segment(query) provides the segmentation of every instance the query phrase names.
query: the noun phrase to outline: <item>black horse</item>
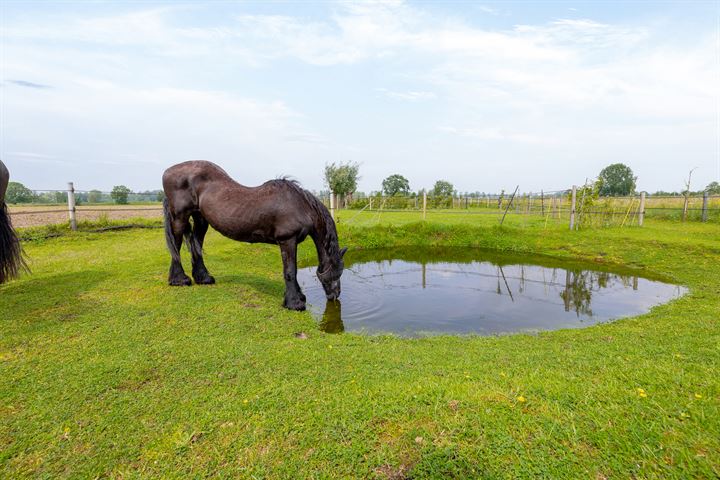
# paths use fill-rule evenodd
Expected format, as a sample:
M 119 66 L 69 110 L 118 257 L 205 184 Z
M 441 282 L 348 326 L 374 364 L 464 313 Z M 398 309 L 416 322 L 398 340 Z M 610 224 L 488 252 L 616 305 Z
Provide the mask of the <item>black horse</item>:
M 335 224 L 326 207 L 313 195 L 299 186 L 296 182 L 283 179 L 271 180 L 258 187 L 246 187 L 236 182 L 220 167 L 208 161 L 189 161 L 172 166 L 163 174 L 165 231 L 167 244 L 172 256 L 168 283 L 173 286 L 191 286 L 191 279 L 184 273 L 179 254 L 184 236 L 192 259 L 192 276 L 197 284 L 212 284 L 216 281 L 209 273 L 203 261 L 202 246 L 209 225 L 230 239 L 252 243 L 279 244 L 284 268 L 285 292 L 283 306 L 295 310 L 305 310 L 306 300 L 297 281 L 297 246 L 309 235 L 315 243 L 319 262 L 317 275 L 323 286 L 328 300 L 336 300 L 341 293 L 340 278 L 344 269 L 343 258 L 346 248 L 340 249 Z
M 9 180 L 9 173 L 5 165 L 0 160 L 0 284 L 4 283 L 17 276 L 21 270 L 26 268 L 20 243 L 13 229 L 5 201 L 5 196 Z

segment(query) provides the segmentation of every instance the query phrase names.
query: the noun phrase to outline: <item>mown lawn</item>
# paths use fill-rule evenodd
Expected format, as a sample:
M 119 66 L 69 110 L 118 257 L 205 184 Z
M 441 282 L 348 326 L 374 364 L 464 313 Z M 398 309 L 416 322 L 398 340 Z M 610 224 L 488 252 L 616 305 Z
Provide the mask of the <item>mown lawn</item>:
M 605 263 L 621 263 L 661 275 L 690 287 L 690 294 L 643 316 L 585 329 L 498 337 L 438 337 L 419 339 L 323 334 L 309 314 L 282 310 L 281 261 L 276 247 L 235 243 L 211 232 L 206 247 L 208 265 L 219 283 L 211 287 L 169 288 L 165 283 L 168 258 L 160 229 L 77 234 L 24 244 L 34 272 L 0 289 L 0 478 L 186 477 L 295 478 L 712 478 L 720 476 L 720 224 L 648 222 L 647 227 L 569 232 L 564 225 L 522 224 L 516 219 L 500 230 L 497 219 L 434 214 L 427 225 L 406 214 L 360 215 L 343 211 L 340 223 L 341 243 L 355 249 L 400 245 L 463 245 L 582 258 Z M 306 241 L 300 257 L 311 259 L 313 246 Z M 308 339 L 296 338 L 295 332 L 307 332 Z

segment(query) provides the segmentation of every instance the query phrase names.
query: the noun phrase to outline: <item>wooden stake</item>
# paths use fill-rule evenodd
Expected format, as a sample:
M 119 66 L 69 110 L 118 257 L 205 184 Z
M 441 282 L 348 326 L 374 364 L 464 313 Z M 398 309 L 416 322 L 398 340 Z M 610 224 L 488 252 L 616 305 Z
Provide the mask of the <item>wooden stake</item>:
M 646 193 L 643 191 L 642 193 L 641 191 L 640 202 L 638 221 L 638 225 L 642 228 L 644 220 L 645 212 L 645 199 Z
M 427 193 L 426 190 L 423 190 L 423 205 L 422 203 L 423 209 L 423 213 L 422 217 L 424 221 L 426 218 L 427 197 Z
M 332 219 L 335 220 L 335 206 L 336 200 L 335 193 L 331 191 L 330 196 L 330 211 Z
M 72 230 L 75 231 L 77 230 L 76 214 L 76 207 L 74 191 L 74 186 L 73 182 L 68 182 L 68 208 L 70 224 Z
M 515 190 L 506 208 L 500 223 L 501 226 L 503 223 L 508 210 L 512 204 L 514 197 L 515 199 L 515 194 L 516 194 L 519 188 L 519 185 L 517 185 Z
M 577 186 L 573 185 L 572 190 L 571 202 L 570 223 L 570 229 L 573 230 L 575 226 L 576 201 L 576 187 Z

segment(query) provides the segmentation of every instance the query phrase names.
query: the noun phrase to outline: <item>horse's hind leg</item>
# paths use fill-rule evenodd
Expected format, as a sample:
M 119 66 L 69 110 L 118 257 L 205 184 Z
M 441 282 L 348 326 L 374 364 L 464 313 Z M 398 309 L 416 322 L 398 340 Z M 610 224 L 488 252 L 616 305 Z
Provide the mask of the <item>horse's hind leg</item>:
M 204 263 L 203 254 L 203 247 L 204 239 L 209 227 L 208 221 L 198 212 L 192 213 L 193 223 L 192 234 L 186 237 L 192 257 L 192 274 L 193 278 L 197 284 L 215 284 L 215 279 L 208 271 Z
M 164 203 L 165 227 L 166 240 L 171 254 L 171 262 L 168 279 L 169 286 L 188 286 L 192 284 L 191 280 L 185 273 L 181 263 L 180 250 L 183 240 L 183 236 L 186 232 L 190 232 L 189 214 L 183 213 L 172 215 L 166 198 Z

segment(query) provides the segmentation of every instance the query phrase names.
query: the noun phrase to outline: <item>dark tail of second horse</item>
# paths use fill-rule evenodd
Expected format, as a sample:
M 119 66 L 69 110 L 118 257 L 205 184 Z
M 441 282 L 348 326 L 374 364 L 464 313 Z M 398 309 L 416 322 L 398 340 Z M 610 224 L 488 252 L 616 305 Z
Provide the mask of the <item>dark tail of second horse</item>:
M 179 262 L 180 260 L 180 253 L 175 243 L 173 234 L 172 229 L 172 223 L 173 219 L 172 214 L 170 210 L 169 205 L 167 198 L 164 198 L 163 202 L 164 220 L 164 227 L 165 233 L 166 243 L 171 255 L 172 259 Z
M 3 202 L 0 206 L 0 284 L 7 282 L 11 279 L 16 278 L 21 271 L 27 270 L 27 266 L 23 256 L 23 252 L 18 238 L 12 227 L 11 221 L 7 209 L 7 205 Z

